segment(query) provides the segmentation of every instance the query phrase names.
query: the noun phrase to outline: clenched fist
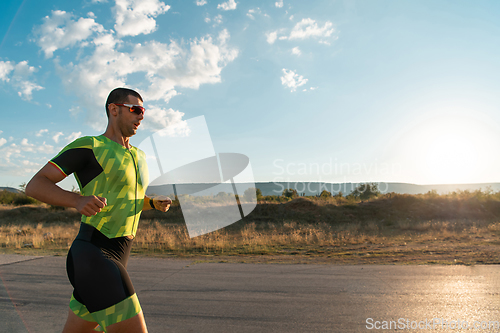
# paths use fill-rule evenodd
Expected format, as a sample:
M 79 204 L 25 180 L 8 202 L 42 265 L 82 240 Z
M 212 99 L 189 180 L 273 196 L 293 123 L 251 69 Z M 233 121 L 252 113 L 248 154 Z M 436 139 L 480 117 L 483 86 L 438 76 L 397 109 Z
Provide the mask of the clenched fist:
M 80 197 L 75 208 L 82 214 L 88 217 L 95 215 L 101 211 L 105 207 L 107 203 L 106 198 L 90 195 L 92 196 L 84 196 Z
M 165 196 L 157 196 L 153 198 L 153 200 L 154 208 L 158 210 L 163 212 L 167 212 L 171 205 L 172 201 L 169 197 Z

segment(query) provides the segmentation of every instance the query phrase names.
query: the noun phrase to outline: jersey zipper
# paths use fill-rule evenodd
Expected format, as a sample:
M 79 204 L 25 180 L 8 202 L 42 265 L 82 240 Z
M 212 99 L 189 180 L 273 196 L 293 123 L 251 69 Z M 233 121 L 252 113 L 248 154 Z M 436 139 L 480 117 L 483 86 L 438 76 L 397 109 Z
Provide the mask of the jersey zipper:
M 131 148 L 127 148 L 132 158 L 134 166 L 135 176 L 135 195 L 134 214 L 134 220 L 132 228 L 132 233 L 134 229 L 136 224 L 137 212 L 137 198 L 138 192 L 137 194 L 138 188 L 138 172 L 137 167 L 134 156 L 133 155 L 130 149 Z M 133 238 L 136 236 L 132 235 Z

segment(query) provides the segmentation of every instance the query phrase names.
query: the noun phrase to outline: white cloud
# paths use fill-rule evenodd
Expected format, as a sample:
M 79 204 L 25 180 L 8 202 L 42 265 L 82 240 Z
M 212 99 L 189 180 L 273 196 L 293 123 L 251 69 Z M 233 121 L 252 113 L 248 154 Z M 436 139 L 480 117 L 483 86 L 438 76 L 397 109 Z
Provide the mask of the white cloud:
M 219 4 L 218 4 L 217 8 L 220 9 L 227 11 L 230 10 L 235 10 L 237 6 L 237 3 L 234 1 L 236 0 L 227 0 L 229 1 Z
M 28 77 L 32 74 L 38 70 L 34 67 L 28 65 L 28 61 L 22 61 L 18 63 L 18 64 L 14 66 L 14 70 L 13 77 L 24 78 Z
M 25 152 L 36 152 L 39 148 L 37 145 L 29 143 L 27 138 L 23 138 L 21 142 L 21 144 L 20 149 Z M 16 147 L 15 143 L 11 146 Z
M 59 132 L 55 134 L 52 138 L 56 143 L 59 143 L 59 137 L 64 134 L 61 132 Z
M 253 20 L 256 18 L 252 15 L 256 12 L 255 11 L 254 9 L 250 9 L 247 13 L 246 15 Z
M 308 19 L 303 19 L 295 25 L 288 35 L 285 34 L 286 29 L 282 29 L 271 32 L 266 33 L 267 41 L 269 44 L 273 44 L 277 39 L 282 40 L 295 40 L 313 38 L 321 38 L 318 43 L 330 45 L 329 41 L 325 40 L 325 38 L 330 38 L 335 30 L 331 21 L 327 21 L 321 28 L 316 21 L 310 18 L 306 18 Z M 293 14 L 290 18 L 290 20 L 293 19 Z
M 263 16 L 265 17 L 269 17 L 269 15 L 265 13 L 263 13 L 261 9 L 258 7 L 255 9 L 250 9 L 247 13 L 246 15 L 253 20 L 255 20 L 255 18 L 254 14 L 258 14 Z
M 210 35 L 179 42 L 173 40 L 169 42 L 145 41 L 138 43 L 123 41 L 120 36 L 144 34 L 153 31 L 156 27 L 155 17 L 171 8 L 158 0 L 117 0 L 114 9 L 116 17 L 115 31 L 105 29 L 94 20 L 95 14 L 89 13 L 87 18 L 75 18 L 71 14 L 61 11 L 53 11 L 50 17 L 45 18 L 43 24 L 35 29 L 39 37 L 37 44 L 47 57 L 52 57 L 55 51 L 62 48 L 79 48 L 79 56 L 71 62 L 64 61 L 65 57 L 56 57 L 54 61 L 57 72 L 66 88 L 77 96 L 79 107 L 73 107 L 68 111 L 74 116 L 83 110 L 87 110 L 85 121 L 96 129 L 103 130 L 107 122 L 102 102 L 110 91 L 118 86 L 127 86 L 137 90 L 144 96 L 146 102 L 162 100 L 166 102 L 178 94 L 177 89 L 182 88 L 198 89 L 201 84 L 217 83 L 221 81 L 221 71 L 238 56 L 238 50 L 228 45 L 229 33 L 223 29 L 218 36 Z M 0 62 L 0 80 L 12 80 L 15 64 L 11 62 Z M 31 92 L 43 88 L 35 84 L 30 85 L 28 80 L 24 85 L 18 84 L 21 94 L 27 99 L 31 98 Z M 36 69 L 25 64 L 24 69 L 27 74 L 33 73 Z M 216 25 L 222 22 L 222 14 L 211 19 Z M 57 133 L 52 138 L 57 144 L 62 133 Z M 229 6 L 236 5 L 235 0 L 225 3 Z M 130 26 L 130 21 L 138 23 Z M 85 50 L 80 46 L 85 43 Z M 133 81 L 128 81 L 133 74 Z
M 0 155 L 0 164 L 4 164 L 5 163 L 9 164 L 12 163 L 11 157 L 19 157 L 21 153 L 21 149 L 20 149 L 14 144 L 13 144 L 9 146 L 4 146 L 4 147 L 0 149 L 1 154 Z
M 66 137 L 65 136 L 65 141 L 66 139 L 67 143 L 69 143 L 73 141 L 79 137 L 81 136 L 81 132 L 73 132 L 73 133 Z
M 222 15 L 218 14 L 220 15 L 218 15 L 213 18 L 214 23 L 213 27 L 214 25 L 214 27 L 221 24 L 223 20 Z
M 0 147 L 4 145 L 7 141 L 6 139 L 2 138 L 0 138 Z
M 39 147 L 39 151 L 46 154 L 53 154 L 55 153 L 54 146 L 47 144 L 44 141 Z
M 275 2 L 275 6 L 278 8 L 282 8 L 284 4 L 283 5 L 283 0 L 278 0 L 280 1 Z
M 273 44 L 276 40 L 277 39 L 278 31 L 272 31 L 274 32 L 270 32 L 266 33 L 266 39 L 269 44 Z
M 323 27 L 319 27 L 315 20 L 309 18 L 306 19 L 302 19 L 302 21 L 298 22 L 292 30 L 288 38 L 288 39 L 292 40 L 297 39 L 304 39 L 312 37 L 329 37 L 334 31 L 333 27 L 332 29 L 333 24 L 329 21 L 326 22 Z
M 299 47 L 294 47 L 291 52 L 292 52 L 292 54 L 300 56 L 301 54 L 301 49 L 300 51 Z
M 16 64 L 10 61 L 0 61 L 0 79 L 4 82 L 8 82 L 18 91 L 18 95 L 22 98 L 28 100 L 32 100 L 32 92 L 38 90 L 45 89 L 39 85 L 34 82 L 30 81 L 30 78 L 37 70 L 34 66 L 29 66 L 27 61 L 22 61 Z M 10 73 L 12 75 L 9 77 Z
M 42 129 L 36 133 L 36 135 L 37 137 L 41 137 L 43 134 L 48 132 L 48 129 Z
M 33 82 L 27 81 L 24 81 L 20 82 L 19 87 L 20 91 L 18 91 L 18 95 L 22 98 L 27 100 L 31 100 L 32 98 L 32 92 L 35 91 L 44 89 L 43 87 Z
M 293 20 L 294 19 L 294 15 L 291 15 L 289 18 L 289 20 Z
M 95 48 L 93 53 L 76 64 L 70 63 L 66 65 L 56 64 L 59 73 L 67 88 L 75 93 L 81 99 L 81 105 L 88 109 L 87 122 L 100 131 L 106 124 L 105 113 L 100 103 L 106 99 L 108 92 L 118 86 L 132 86 L 126 82 L 128 75 L 138 73 L 146 77 L 137 88 L 147 101 L 156 100 L 163 100 L 167 102 L 177 94 L 176 87 L 197 89 L 201 84 L 221 82 L 221 70 L 238 56 L 238 51 L 228 46 L 229 33 L 224 29 L 215 40 L 210 36 L 192 40 L 188 45 L 178 45 L 174 40 L 167 44 L 154 41 L 138 44 L 131 48 L 130 53 L 119 51 L 119 41 L 109 34 L 103 35 L 93 41 Z
M 72 116 L 75 117 L 80 113 L 82 112 L 82 108 L 81 110 L 80 106 L 75 106 L 71 108 L 70 107 L 69 111 Z
M 22 163 L 24 166 L 31 166 L 40 167 L 41 165 L 40 163 L 32 162 L 28 160 L 23 160 Z
M 42 25 L 34 28 L 34 33 L 37 38 L 36 42 L 45 54 L 45 58 L 51 58 L 56 50 L 76 45 L 79 42 L 86 40 L 96 32 L 103 32 L 105 29 L 92 18 L 80 18 L 76 21 L 72 19 L 73 15 L 64 11 L 56 10 L 52 12 L 52 17 L 46 16 Z
M 165 130 L 161 132 L 171 136 L 183 136 L 188 134 L 189 130 L 186 120 L 182 120 L 184 113 L 171 109 L 173 108 L 166 109 L 153 105 L 149 105 L 147 111 L 148 116 L 144 118 L 141 126 L 144 129 L 158 130 L 165 129 Z
M 9 61 L 0 61 L 0 80 L 4 81 L 5 82 L 9 82 L 10 80 L 8 76 L 13 70 L 14 68 L 13 64 Z
M 54 147 L 43 142 L 29 143 L 27 138 L 22 138 L 20 144 L 11 143 L 8 147 L 3 140 L 0 137 L 0 169 L 2 173 L 11 176 L 27 176 L 36 172 L 42 165 L 36 161 L 45 163 L 47 159 L 47 154 L 54 155 Z
M 196 0 L 196 5 L 199 6 L 203 6 L 208 3 L 207 2 L 206 0 Z
M 283 68 L 282 71 L 283 71 L 283 75 L 281 78 L 282 85 L 287 86 L 285 87 L 291 88 L 291 92 L 295 92 L 297 88 L 306 84 L 308 80 L 309 79 L 304 79 L 304 77 L 295 73 L 293 70 L 288 70 Z
M 157 0 L 115 0 L 116 4 L 113 10 L 115 14 L 116 23 L 114 27 L 119 37 L 120 36 L 136 36 L 140 34 L 148 34 L 156 30 L 156 22 L 155 17 L 168 11 L 171 7 Z

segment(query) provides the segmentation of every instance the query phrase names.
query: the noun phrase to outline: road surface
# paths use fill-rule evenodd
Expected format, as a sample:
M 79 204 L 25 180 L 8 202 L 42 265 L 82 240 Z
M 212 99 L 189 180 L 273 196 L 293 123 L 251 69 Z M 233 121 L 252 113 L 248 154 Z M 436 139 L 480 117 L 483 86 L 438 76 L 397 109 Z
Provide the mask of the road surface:
M 188 260 L 130 257 L 128 269 L 143 308 L 149 332 L 343 332 L 361 332 L 405 330 L 418 327 L 429 332 L 453 332 L 467 323 L 472 332 L 497 332 L 494 321 L 500 321 L 500 266 L 419 266 L 361 265 L 357 266 L 321 265 L 194 263 Z M 64 324 L 72 288 L 67 279 L 65 269 L 65 257 L 28 257 L 13 255 L 0 255 L 0 326 L 0 332 L 60 332 Z M 390 325 L 394 329 L 382 330 L 383 325 Z

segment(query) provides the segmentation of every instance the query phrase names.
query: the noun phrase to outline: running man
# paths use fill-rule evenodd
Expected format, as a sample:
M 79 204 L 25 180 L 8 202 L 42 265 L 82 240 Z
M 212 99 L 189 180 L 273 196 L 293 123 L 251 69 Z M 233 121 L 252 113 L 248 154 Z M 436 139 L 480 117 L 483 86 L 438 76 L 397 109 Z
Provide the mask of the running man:
M 80 230 L 69 251 L 67 259 L 67 273 L 74 290 L 70 301 L 68 317 L 62 333 L 89 333 L 96 329 L 111 333 L 116 332 L 147 332 L 145 321 L 136 293 L 126 270 L 128 258 L 136 232 L 141 211 L 155 209 L 165 212 L 169 209 L 171 201 L 168 197 L 158 198 L 149 198 L 145 194 L 148 183 L 148 175 L 144 152 L 129 144 L 130 137 L 134 135 L 144 117 L 143 99 L 137 92 L 124 88 L 117 88 L 110 93 L 105 105 L 108 118 L 107 128 L 103 135 L 82 137 L 69 144 L 34 176 L 26 188 L 26 194 L 48 204 L 75 208 L 83 215 Z M 73 172 L 82 194 L 65 191 L 56 184 Z

